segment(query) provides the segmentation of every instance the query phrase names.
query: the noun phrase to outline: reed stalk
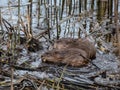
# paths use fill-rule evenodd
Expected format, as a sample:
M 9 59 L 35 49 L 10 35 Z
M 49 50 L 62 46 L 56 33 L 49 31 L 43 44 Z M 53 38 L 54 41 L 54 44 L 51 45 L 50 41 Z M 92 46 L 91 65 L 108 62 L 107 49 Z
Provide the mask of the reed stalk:
M 20 45 L 20 2 L 22 1 L 18 0 L 18 26 L 17 24 L 18 28 L 18 41 Z

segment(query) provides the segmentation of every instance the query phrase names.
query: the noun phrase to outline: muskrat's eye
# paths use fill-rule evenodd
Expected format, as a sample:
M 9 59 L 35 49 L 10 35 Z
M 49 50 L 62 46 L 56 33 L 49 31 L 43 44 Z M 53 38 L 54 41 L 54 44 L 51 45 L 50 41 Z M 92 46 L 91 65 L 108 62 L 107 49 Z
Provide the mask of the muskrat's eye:
M 41 59 L 42 58 L 45 56 L 41 55 Z

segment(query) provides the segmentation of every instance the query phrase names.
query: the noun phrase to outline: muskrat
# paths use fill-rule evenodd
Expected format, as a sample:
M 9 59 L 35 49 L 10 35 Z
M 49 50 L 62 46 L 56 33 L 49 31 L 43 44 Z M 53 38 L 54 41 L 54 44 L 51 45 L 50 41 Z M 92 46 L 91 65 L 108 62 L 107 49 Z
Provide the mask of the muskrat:
M 117 56 L 119 56 L 119 52 L 120 54 L 119 49 L 118 47 L 117 47 L 113 49 L 112 52 L 113 53 Z
M 55 41 L 53 48 L 56 49 L 61 50 L 59 49 L 64 49 L 68 48 L 66 49 L 71 48 L 77 48 L 83 50 L 87 53 L 87 58 L 94 59 L 96 56 L 96 49 L 93 43 L 88 40 L 87 38 L 85 39 L 80 39 L 66 38 L 62 38 L 60 39 Z
M 42 61 L 47 62 L 45 61 L 49 62 L 58 63 L 67 64 L 73 66 L 84 66 L 85 65 L 90 61 L 86 59 L 87 55 L 87 54 L 84 50 L 76 48 L 69 48 L 67 49 L 63 49 L 57 50 L 59 49 L 54 49 L 45 53 L 41 56 L 42 60 Z

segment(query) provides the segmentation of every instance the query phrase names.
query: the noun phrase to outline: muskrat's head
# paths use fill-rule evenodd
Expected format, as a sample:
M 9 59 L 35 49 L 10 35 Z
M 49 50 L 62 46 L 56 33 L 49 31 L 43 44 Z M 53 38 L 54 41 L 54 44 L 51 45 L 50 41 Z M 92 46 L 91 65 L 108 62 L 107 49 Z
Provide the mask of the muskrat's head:
M 45 53 L 42 55 L 41 56 L 42 61 L 47 62 L 45 61 L 52 62 L 58 62 L 63 59 L 61 52 L 60 52 L 57 50 L 51 50 L 53 51 L 49 51 Z
M 41 55 L 41 57 L 42 61 L 46 62 L 49 58 L 51 61 L 54 57 L 53 56 L 53 52 L 52 54 L 50 50 L 49 52 L 47 52 Z

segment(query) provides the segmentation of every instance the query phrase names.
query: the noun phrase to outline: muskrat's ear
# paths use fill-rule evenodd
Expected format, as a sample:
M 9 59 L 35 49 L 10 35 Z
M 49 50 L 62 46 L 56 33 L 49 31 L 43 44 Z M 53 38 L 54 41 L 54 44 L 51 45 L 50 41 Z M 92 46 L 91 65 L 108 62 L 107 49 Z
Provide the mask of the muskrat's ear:
M 46 55 L 50 54 L 51 53 L 47 52 L 45 53 L 43 54 Z

